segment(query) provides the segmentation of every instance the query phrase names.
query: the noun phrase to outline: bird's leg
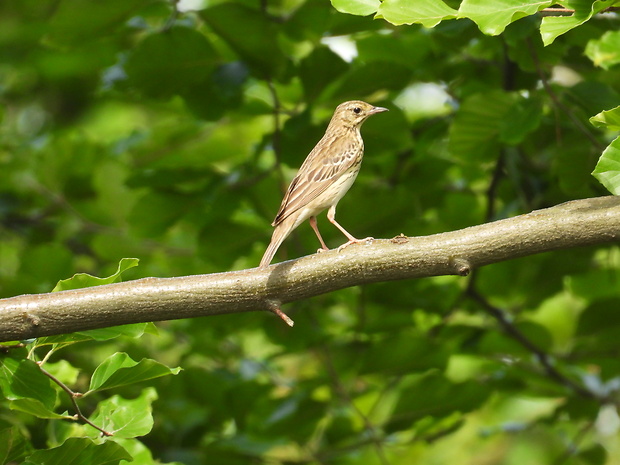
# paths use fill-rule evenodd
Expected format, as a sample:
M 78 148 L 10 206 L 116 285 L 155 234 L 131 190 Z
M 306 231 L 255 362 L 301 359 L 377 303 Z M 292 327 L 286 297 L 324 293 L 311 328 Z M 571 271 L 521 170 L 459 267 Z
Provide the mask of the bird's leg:
M 313 216 L 309 218 L 309 222 L 311 226 L 315 232 L 321 244 L 322 248 L 323 249 L 318 249 L 317 252 L 321 252 L 329 249 L 326 245 L 319 231 L 317 223 L 316 218 L 317 217 Z
M 363 239 L 357 239 L 345 230 L 335 219 L 336 206 L 334 204 L 328 211 L 327 216 L 328 220 L 333 224 L 348 238 L 348 242 L 338 247 L 338 253 L 342 250 L 352 244 L 360 244 L 365 243 L 374 239 L 373 237 L 367 237 Z

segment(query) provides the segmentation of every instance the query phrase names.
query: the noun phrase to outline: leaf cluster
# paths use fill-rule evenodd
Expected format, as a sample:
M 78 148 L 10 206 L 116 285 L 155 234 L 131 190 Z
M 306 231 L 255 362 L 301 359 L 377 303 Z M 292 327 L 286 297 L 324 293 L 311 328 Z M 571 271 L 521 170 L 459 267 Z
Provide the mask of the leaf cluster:
M 186 275 L 256 267 L 269 239 L 271 223 L 287 183 L 322 134 L 335 105 L 349 99 L 363 99 L 391 110 L 364 123 L 366 157 L 356 184 L 339 205 L 339 222 L 357 236 L 428 235 L 514 215 L 578 198 L 620 192 L 620 81 L 617 1 L 568 0 L 563 2 L 398 0 L 278 0 L 261 1 L 63 0 L 56 2 L 11 0 L 0 2 L 0 296 L 93 286 L 133 277 Z M 471 277 L 445 277 L 348 289 L 287 308 L 297 324 L 292 331 L 267 313 L 231 315 L 153 325 L 137 325 L 8 344 L 0 356 L 0 462 L 33 464 L 102 463 L 272 464 L 538 463 L 597 465 L 618 463 L 618 359 L 620 248 L 611 246 L 544 254 L 478 269 Z M 303 226 L 283 244 L 278 260 L 308 254 L 318 247 L 311 229 Z M 341 234 L 320 217 L 319 225 L 329 246 L 341 245 Z M 565 17 L 541 13 L 555 4 L 571 11 Z

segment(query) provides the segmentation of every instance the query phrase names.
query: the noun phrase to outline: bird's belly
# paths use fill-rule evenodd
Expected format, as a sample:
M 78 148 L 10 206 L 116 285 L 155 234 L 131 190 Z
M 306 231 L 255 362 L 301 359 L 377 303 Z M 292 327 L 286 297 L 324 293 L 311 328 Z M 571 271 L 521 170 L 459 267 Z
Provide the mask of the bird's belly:
M 336 180 L 313 200 L 301 209 L 294 223 L 292 230 L 311 217 L 316 216 L 325 210 L 338 203 L 341 198 L 346 194 L 354 182 L 359 172 L 359 167 L 345 173 Z
M 345 173 L 336 180 L 323 192 L 319 195 L 315 201 L 317 214 L 326 209 L 338 203 L 351 187 L 355 180 L 360 169 L 355 169 Z

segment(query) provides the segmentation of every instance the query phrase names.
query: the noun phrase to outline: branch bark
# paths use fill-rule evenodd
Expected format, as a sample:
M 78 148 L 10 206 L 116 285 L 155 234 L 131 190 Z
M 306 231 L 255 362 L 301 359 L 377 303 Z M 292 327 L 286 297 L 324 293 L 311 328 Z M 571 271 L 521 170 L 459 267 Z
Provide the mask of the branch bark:
M 472 269 L 490 264 L 548 251 L 620 241 L 620 197 L 610 196 L 573 201 L 516 217 L 451 232 L 422 237 L 397 236 L 393 239 L 374 240 L 370 245 L 351 246 L 340 252 L 334 250 L 273 265 L 264 270 L 254 269 L 205 275 L 170 278 L 150 278 L 84 289 L 0 299 L 0 341 L 11 341 L 139 322 L 158 321 L 246 311 L 269 310 L 282 304 L 361 284 L 444 275 L 467 275 Z

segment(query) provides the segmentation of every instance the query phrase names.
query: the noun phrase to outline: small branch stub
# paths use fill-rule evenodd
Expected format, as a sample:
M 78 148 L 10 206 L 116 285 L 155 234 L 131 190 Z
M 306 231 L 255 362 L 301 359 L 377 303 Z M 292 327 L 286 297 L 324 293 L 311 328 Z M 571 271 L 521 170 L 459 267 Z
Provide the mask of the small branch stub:
M 275 301 L 269 300 L 271 301 L 267 301 L 268 310 L 275 314 L 283 320 L 288 326 L 293 327 L 295 322 L 283 312 L 280 307 L 281 303 Z
M 451 258 L 450 263 L 454 268 L 457 275 L 462 276 L 467 276 L 471 273 L 472 267 L 471 263 L 467 259 L 456 257 L 458 258 Z

